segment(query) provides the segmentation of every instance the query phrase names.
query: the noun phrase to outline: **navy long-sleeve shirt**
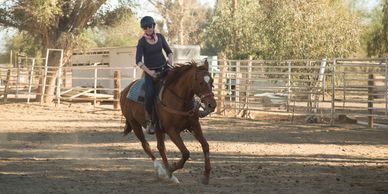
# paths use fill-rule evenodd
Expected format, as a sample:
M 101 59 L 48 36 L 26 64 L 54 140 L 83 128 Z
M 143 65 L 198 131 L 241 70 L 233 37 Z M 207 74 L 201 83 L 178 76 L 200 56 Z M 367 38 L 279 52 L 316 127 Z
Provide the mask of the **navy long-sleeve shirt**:
M 144 37 L 140 38 L 137 45 L 136 56 L 136 64 L 143 61 L 142 60 L 143 56 L 144 58 L 144 63 L 148 69 L 156 69 L 160 67 L 166 63 L 166 59 L 164 55 L 163 56 L 162 48 L 165 52 L 167 56 L 168 55 L 172 52 L 167 42 L 162 34 L 158 33 L 157 32 L 158 41 L 154 44 L 152 44 L 148 43 Z

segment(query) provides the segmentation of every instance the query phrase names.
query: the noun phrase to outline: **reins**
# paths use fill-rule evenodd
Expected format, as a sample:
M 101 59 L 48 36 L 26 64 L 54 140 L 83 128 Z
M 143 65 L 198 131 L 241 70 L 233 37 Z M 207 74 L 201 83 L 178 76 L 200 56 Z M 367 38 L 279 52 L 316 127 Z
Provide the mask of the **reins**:
M 167 91 L 168 91 L 179 100 L 183 102 L 184 104 L 193 102 L 194 103 L 193 108 L 187 111 L 177 110 L 173 108 L 169 107 L 165 104 L 163 102 L 160 96 L 158 99 L 163 109 L 170 113 L 183 116 L 187 116 L 192 117 L 198 115 L 200 104 L 199 102 L 190 100 L 188 101 L 182 97 L 177 94 L 176 93 L 176 92 L 169 88 L 170 87 L 164 85 L 166 83 L 162 83 L 163 85 L 162 89 L 165 86 L 166 90 Z M 212 93 L 207 93 L 200 96 L 200 98 L 201 100 L 209 96 L 214 96 L 214 94 Z M 197 70 L 196 70 L 194 79 L 195 79 L 192 83 L 191 88 L 189 89 L 193 90 L 194 86 L 193 85 L 197 78 Z

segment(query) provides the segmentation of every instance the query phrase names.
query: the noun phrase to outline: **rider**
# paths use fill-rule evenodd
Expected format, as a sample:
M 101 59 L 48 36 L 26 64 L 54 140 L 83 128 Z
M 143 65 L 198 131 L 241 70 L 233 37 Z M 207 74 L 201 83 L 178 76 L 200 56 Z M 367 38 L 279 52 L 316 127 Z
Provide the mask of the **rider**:
M 172 66 L 172 62 L 173 54 L 165 38 L 162 34 L 155 32 L 155 22 L 153 18 L 149 16 L 146 16 L 141 19 L 140 24 L 141 28 L 144 30 L 144 34 L 142 36 L 138 41 L 136 53 L 136 63 L 140 68 L 144 70 L 145 74 L 145 106 L 147 129 L 148 133 L 153 134 L 155 131 L 155 126 L 153 120 L 152 112 L 154 107 L 155 89 L 155 80 L 158 76 L 158 72 L 162 70 L 167 62 Z M 163 49 L 168 57 L 168 61 L 166 61 L 165 54 L 164 56 L 162 51 Z

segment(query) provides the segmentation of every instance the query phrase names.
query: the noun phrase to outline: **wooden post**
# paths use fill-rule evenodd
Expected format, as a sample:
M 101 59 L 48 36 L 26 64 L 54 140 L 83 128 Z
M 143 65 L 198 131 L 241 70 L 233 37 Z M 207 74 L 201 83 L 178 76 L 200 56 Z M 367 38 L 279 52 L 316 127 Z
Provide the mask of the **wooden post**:
M 5 83 L 4 95 L 3 102 L 7 102 L 8 89 L 9 87 L 11 75 L 11 69 L 8 69 L 7 73 L 7 77 Z
M 113 101 L 114 110 L 119 110 L 120 108 L 120 99 L 121 83 L 121 72 L 118 70 L 117 69 L 114 73 L 114 103 Z
M 373 129 L 374 125 L 373 108 L 373 104 L 374 94 L 373 90 L 374 84 L 374 76 L 373 74 L 369 74 L 368 77 L 368 126 Z
M 384 92 L 385 102 L 385 115 L 388 115 L 388 59 L 386 59 L 385 62 L 385 80 L 384 84 L 385 88 Z
M 221 70 L 218 78 L 218 82 L 217 99 L 217 113 L 220 114 L 224 111 L 224 105 L 225 97 L 223 93 L 225 81 L 224 80 L 226 68 L 226 58 L 224 54 L 222 53 L 221 53 L 218 58 L 220 59 L 219 62 L 219 66 Z
M 100 63 L 94 63 L 94 97 L 93 104 L 95 108 L 96 106 L 97 101 L 96 99 L 97 93 L 96 95 L 97 91 L 97 86 L 98 76 L 98 72 L 97 65 Z

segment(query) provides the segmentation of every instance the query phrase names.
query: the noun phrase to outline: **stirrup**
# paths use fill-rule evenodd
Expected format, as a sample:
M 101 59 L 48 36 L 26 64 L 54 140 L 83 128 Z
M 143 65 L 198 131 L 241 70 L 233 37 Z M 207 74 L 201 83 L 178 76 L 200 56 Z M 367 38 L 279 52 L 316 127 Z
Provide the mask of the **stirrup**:
M 151 123 L 153 122 L 147 122 L 146 130 L 148 134 L 154 134 L 155 132 L 155 126 Z

